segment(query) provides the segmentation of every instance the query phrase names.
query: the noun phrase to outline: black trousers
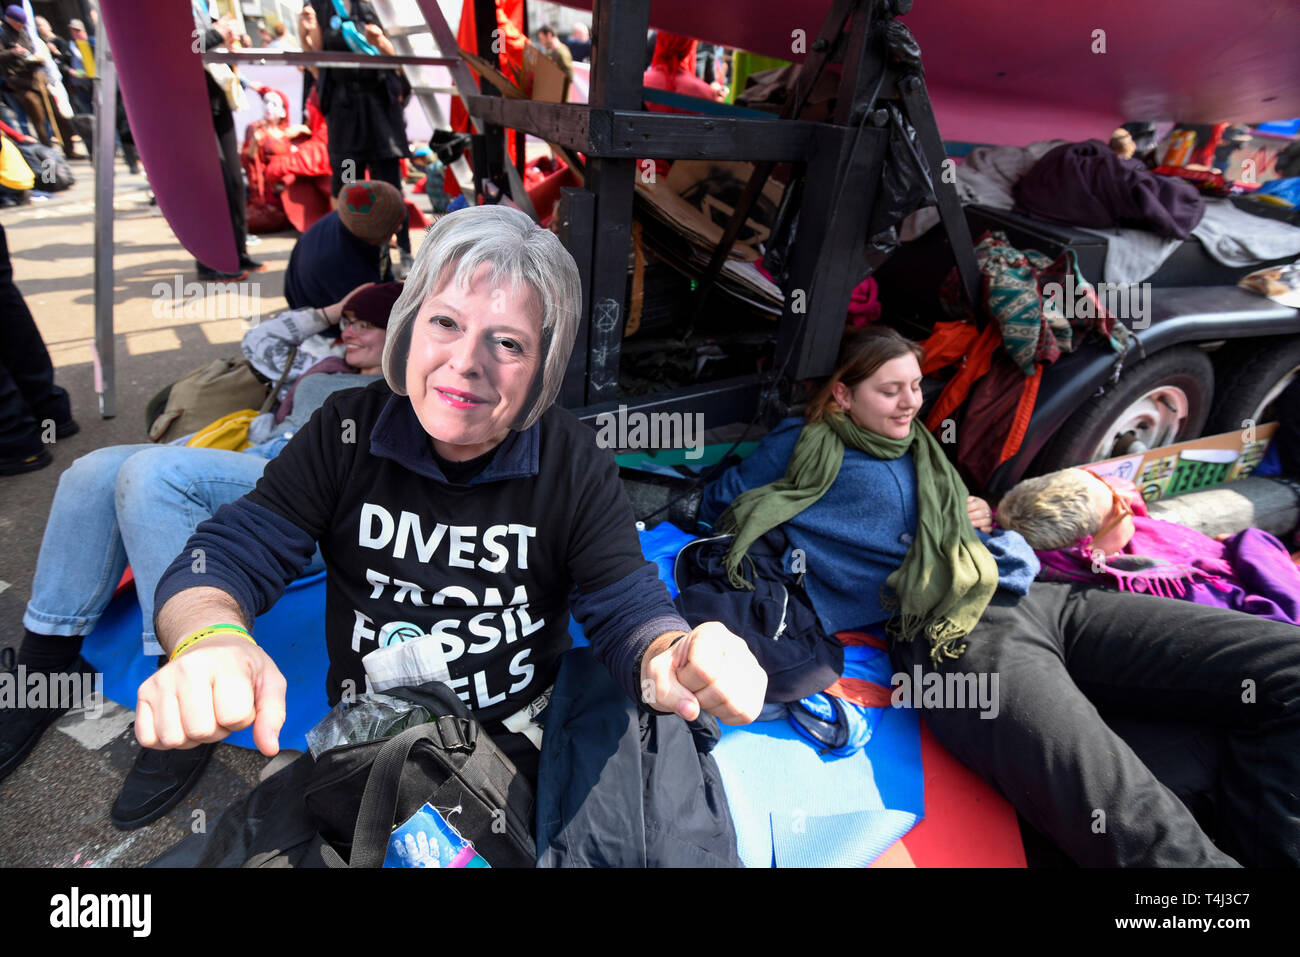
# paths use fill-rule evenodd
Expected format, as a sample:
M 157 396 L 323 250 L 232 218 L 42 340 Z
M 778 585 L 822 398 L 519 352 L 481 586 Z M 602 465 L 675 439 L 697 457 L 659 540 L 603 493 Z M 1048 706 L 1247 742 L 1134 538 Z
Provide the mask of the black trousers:
M 976 707 L 927 707 L 923 717 L 939 741 L 968 766 L 995 785 L 1022 815 L 1082 866 L 1232 866 L 1234 859 L 1251 866 L 1300 865 L 1300 627 L 1181 601 L 1075 585 L 1036 582 L 1026 597 L 999 591 L 968 640 L 966 653 L 939 666 L 939 674 L 998 676 L 997 717 L 983 718 Z M 1183 721 L 1223 730 L 1228 747 L 1219 780 L 1223 850 L 1215 846 L 1187 809 L 1100 716 L 1099 707 L 1109 714 Z M 895 668 L 907 674 L 933 672 L 927 642 L 900 643 L 891 653 Z
M 54 371 L 47 349 L 31 314 L 13 280 L 13 272 L 4 229 L 0 225 L 0 456 L 29 455 L 41 449 L 42 423 L 47 419 L 61 425 L 72 418 L 68 392 L 54 383 Z
M 216 134 L 223 181 L 238 254 L 242 260 L 246 255 L 247 219 L 247 199 L 242 167 L 240 163 L 238 145 L 233 126 Z M 132 151 L 134 146 L 132 138 Z
M 402 194 L 403 188 L 400 173 L 400 160 L 396 158 L 376 159 L 364 153 L 336 153 L 331 149 L 329 154 L 332 168 L 331 195 L 337 197 L 343 186 L 345 169 L 353 181 L 361 181 L 368 171 L 371 178 L 390 183 Z M 399 249 L 410 254 L 411 248 L 409 233 L 409 215 L 405 214 L 396 234 Z M 351 166 L 344 166 L 350 162 Z

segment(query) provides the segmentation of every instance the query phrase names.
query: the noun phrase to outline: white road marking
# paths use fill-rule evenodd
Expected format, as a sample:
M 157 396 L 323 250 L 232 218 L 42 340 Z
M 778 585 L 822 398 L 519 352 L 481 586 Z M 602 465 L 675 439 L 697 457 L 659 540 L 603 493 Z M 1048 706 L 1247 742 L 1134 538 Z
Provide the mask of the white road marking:
M 80 866 L 92 868 L 102 868 L 110 866 L 129 849 L 132 844 L 145 832 L 137 829 L 119 843 L 111 847 L 96 859 L 88 860 Z
M 64 721 L 57 725 L 58 729 L 89 750 L 98 750 L 110 744 L 134 723 L 134 711 L 126 709 L 111 701 L 105 701 L 102 715 L 94 719 L 88 719 L 81 715 L 80 720 Z

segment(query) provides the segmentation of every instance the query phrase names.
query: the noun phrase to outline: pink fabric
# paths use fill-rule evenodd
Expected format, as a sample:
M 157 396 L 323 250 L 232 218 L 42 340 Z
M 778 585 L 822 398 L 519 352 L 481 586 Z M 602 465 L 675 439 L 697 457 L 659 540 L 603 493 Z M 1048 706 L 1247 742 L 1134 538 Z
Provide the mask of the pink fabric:
M 1075 548 L 1036 552 L 1042 565 L 1041 579 L 1079 581 L 1130 592 L 1184 600 L 1215 607 L 1223 607 L 1300 626 L 1300 573 L 1281 541 L 1261 529 L 1248 529 L 1220 542 L 1186 526 L 1151 518 L 1132 481 L 1106 477 L 1107 484 L 1129 495 L 1134 509 L 1134 536 L 1119 555 L 1103 559 L 1098 567 L 1091 553 L 1091 538 L 1082 540 Z
M 862 327 L 876 322 L 881 316 L 882 308 L 878 300 L 878 286 L 874 277 L 868 275 L 853 291 L 848 309 L 849 325 L 856 328 Z
M 149 5 L 147 30 L 141 27 L 141 5 L 127 0 L 101 0 L 102 27 L 107 34 L 129 123 L 160 210 L 183 247 L 200 261 L 213 268 L 229 272 L 238 272 L 238 259 L 209 107 L 204 68 L 193 37 L 194 21 L 188 3 L 161 3 Z
M 1197 117 L 1205 123 L 1257 114 L 1262 95 L 1274 97 L 1267 105 L 1270 115 L 1300 116 L 1300 86 L 1294 82 L 1295 37 L 1300 35 L 1300 4 L 1281 2 L 1237 5 L 1228 17 L 1214 0 L 1092 0 L 1048 5 L 1041 0 L 945 0 L 917 3 L 901 20 L 914 34 L 922 49 L 926 83 L 944 140 L 1020 145 L 1051 137 L 1077 140 L 1104 135 L 1132 116 L 1135 101 L 1153 105 L 1148 115 Z M 832 0 L 751 0 L 709 3 L 698 0 L 650 0 L 650 26 L 773 57 L 802 62 L 810 51 Z M 591 0 L 565 0 L 563 5 L 591 11 Z M 1242 82 L 1242 62 L 1249 61 L 1251 82 Z M 1097 29 L 1104 29 L 1105 54 L 1099 52 Z M 1199 55 L 1212 49 L 1237 55 Z
M 697 40 L 661 31 L 657 34 L 655 50 L 650 68 L 643 73 L 643 85 L 648 88 L 711 100 L 716 99 L 710 85 L 694 75 Z M 646 111 L 668 113 L 685 113 L 689 111 L 665 105 L 646 103 Z

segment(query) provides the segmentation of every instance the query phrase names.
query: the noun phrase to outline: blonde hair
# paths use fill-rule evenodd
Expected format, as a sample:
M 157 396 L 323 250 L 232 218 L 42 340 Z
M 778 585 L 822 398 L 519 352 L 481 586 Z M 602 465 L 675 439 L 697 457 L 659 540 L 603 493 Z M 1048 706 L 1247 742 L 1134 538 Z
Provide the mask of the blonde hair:
M 1096 515 L 1090 494 L 1089 474 L 1080 469 L 1071 468 L 1024 480 L 1011 489 L 1001 500 L 997 509 L 997 521 L 1000 526 L 1020 533 L 1032 547 L 1038 550 L 1053 550 L 1071 547 L 1081 538 L 1095 536 L 1105 517 Z
M 487 281 L 496 287 L 522 287 L 528 291 L 533 304 L 541 314 L 541 363 L 520 419 L 510 427 L 520 432 L 532 426 L 553 403 L 559 392 L 578 330 L 581 306 L 581 288 L 577 265 L 556 235 L 537 226 L 526 214 L 508 206 L 469 207 L 443 216 L 425 236 L 403 290 L 392 309 L 382 362 L 385 378 L 395 394 L 406 395 L 405 373 L 414 319 L 426 299 L 454 283 L 467 290 L 481 266 L 489 266 Z

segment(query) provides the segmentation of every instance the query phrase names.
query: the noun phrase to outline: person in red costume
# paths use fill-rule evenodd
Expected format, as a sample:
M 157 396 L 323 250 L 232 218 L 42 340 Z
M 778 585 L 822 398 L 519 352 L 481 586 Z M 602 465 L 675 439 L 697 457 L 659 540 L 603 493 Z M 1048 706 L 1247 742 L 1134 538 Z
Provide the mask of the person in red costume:
M 289 123 L 288 100 L 282 92 L 266 87 L 258 87 L 264 105 L 264 118 L 250 124 L 247 129 L 241 158 L 249 185 L 248 212 L 250 231 L 256 233 L 281 231 L 291 225 L 303 232 L 330 209 L 329 180 L 331 170 L 328 154 L 328 130 L 314 90 L 307 101 L 308 125 Z
M 643 74 L 643 85 L 648 88 L 714 101 L 717 97 L 711 86 L 696 76 L 696 52 L 698 40 L 660 30 L 657 35 L 651 66 Z M 647 102 L 646 109 L 654 112 L 685 113 L 690 111 L 674 107 Z

